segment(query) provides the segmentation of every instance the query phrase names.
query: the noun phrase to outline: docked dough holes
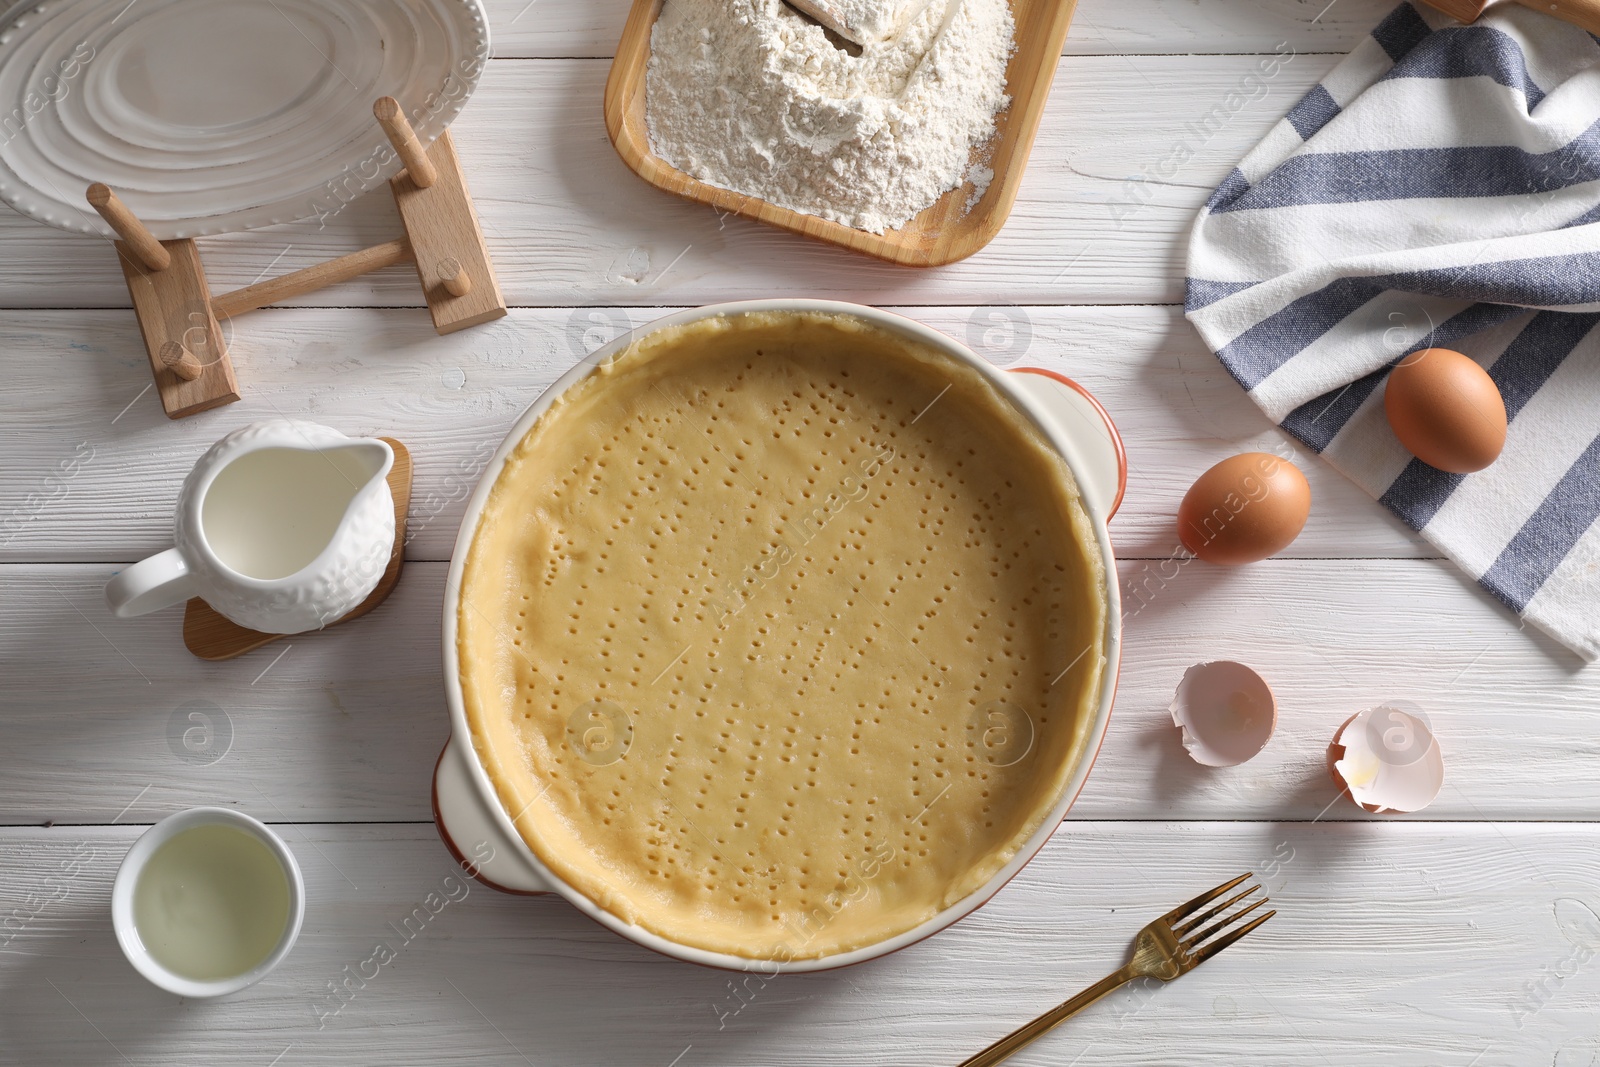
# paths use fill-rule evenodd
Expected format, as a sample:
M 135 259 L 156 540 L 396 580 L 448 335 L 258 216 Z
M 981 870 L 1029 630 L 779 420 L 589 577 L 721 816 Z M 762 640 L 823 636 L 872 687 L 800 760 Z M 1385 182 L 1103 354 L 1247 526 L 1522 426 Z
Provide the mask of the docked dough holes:
M 476 748 L 529 847 L 557 876 L 613 914 L 682 944 L 758 959 L 817 957 L 875 943 L 923 923 L 992 878 L 1053 808 L 1081 757 L 1098 702 L 1107 596 L 1097 548 L 1067 468 L 1032 426 L 974 369 L 861 320 L 815 313 L 747 313 L 661 329 L 637 339 L 613 363 L 568 388 L 514 449 L 484 508 L 464 570 L 458 620 L 463 694 Z

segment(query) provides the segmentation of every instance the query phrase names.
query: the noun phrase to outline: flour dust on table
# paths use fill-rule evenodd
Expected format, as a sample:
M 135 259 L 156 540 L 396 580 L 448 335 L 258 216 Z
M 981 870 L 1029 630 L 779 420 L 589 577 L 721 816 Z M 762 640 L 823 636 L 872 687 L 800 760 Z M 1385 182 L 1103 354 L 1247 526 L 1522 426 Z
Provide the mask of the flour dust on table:
M 1005 70 L 1014 47 L 1015 24 L 1007 0 L 933 0 L 892 40 L 867 43 L 857 56 L 840 47 L 823 29 L 778 0 L 668 0 L 652 32 L 652 55 L 647 72 L 646 107 L 651 147 L 657 155 L 700 181 L 873 233 L 900 226 L 965 181 L 975 185 L 969 204 L 979 200 L 991 172 L 973 162 L 973 150 L 991 139 L 997 114 L 1008 105 Z

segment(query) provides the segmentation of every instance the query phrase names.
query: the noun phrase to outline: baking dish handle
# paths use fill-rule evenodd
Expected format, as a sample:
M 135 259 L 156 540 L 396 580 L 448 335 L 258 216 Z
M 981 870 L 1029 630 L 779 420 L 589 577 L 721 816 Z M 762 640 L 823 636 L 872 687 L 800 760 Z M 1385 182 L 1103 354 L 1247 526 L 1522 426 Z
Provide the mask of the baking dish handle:
M 1034 367 L 1012 368 L 1020 386 L 1042 404 L 1064 434 L 1077 445 L 1090 469 L 1085 472 L 1082 490 L 1092 506 L 1109 521 L 1119 508 L 1125 492 L 1128 468 L 1126 453 L 1119 432 L 1106 410 L 1092 394 L 1078 383 L 1055 371 Z
M 525 855 L 522 841 L 509 839 L 471 775 L 471 753 L 453 736 L 441 753 L 434 770 L 432 797 L 434 820 L 443 843 L 466 872 L 489 887 L 503 892 L 526 895 L 550 893 L 554 890 L 544 876 Z

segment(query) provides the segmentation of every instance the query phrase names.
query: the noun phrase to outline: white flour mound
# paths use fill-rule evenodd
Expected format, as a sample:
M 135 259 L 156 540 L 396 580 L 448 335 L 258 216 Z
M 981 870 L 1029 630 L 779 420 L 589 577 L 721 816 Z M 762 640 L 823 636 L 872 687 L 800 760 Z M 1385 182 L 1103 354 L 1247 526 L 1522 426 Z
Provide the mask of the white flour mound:
M 898 227 L 966 179 L 972 150 L 993 135 L 995 114 L 1009 104 L 1004 71 L 1014 46 L 1014 23 L 1007 0 L 932 0 L 894 40 L 866 45 L 856 57 L 833 45 L 821 27 L 801 17 L 780 0 L 668 0 L 654 28 L 646 88 L 646 110 L 652 151 L 674 166 L 704 182 L 874 233 Z
M 826 6 L 833 16 L 838 27 L 850 30 L 847 37 L 858 42 L 882 41 L 897 34 L 902 26 L 930 0 L 826 0 Z

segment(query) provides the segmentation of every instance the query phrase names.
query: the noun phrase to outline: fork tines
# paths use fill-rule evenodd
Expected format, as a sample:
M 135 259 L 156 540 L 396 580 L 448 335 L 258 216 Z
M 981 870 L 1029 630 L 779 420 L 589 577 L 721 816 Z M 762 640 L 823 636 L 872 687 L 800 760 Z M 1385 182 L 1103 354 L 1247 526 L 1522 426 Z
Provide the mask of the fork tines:
M 1170 912 L 1164 917 L 1184 952 L 1191 956 L 1195 963 L 1201 962 L 1239 940 L 1276 914 L 1275 910 L 1259 915 L 1241 928 L 1237 923 L 1269 901 L 1263 896 L 1230 913 L 1229 909 L 1262 891 L 1259 885 L 1252 886 L 1220 903 L 1205 910 L 1200 910 L 1250 878 L 1247 873 L 1193 899 Z

